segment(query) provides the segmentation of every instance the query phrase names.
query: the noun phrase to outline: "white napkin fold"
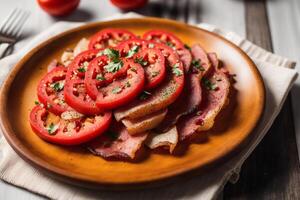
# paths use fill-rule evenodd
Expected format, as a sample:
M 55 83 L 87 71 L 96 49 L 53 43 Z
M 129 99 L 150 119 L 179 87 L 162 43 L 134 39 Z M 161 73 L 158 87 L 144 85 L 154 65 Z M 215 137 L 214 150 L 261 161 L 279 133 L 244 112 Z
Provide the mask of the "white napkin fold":
M 157 188 L 134 191 L 111 192 L 109 191 L 93 191 L 84 189 L 61 182 L 44 175 L 21 159 L 11 148 L 3 138 L 0 139 L 0 151 L 3 155 L 0 159 L 0 178 L 5 181 L 11 184 L 52 199 L 72 200 L 93 199 L 141 199 L 145 200 L 162 199 L 215 199 L 222 190 L 227 181 L 236 182 L 238 177 L 241 166 L 245 160 L 251 153 L 264 136 L 278 114 L 288 93 L 297 77 L 297 72 L 293 69 L 296 63 L 277 55 L 270 53 L 232 32 L 225 31 L 208 24 L 199 24 L 198 26 L 221 35 L 242 48 L 255 62 L 263 78 L 266 89 L 266 104 L 264 114 L 257 127 L 254 131 L 252 140 L 240 153 L 223 164 L 210 173 L 201 175 L 179 183 Z M 26 52 L 44 40 L 68 29 L 81 25 L 82 23 L 59 22 L 37 36 L 25 47 L 19 52 L 0 61 L 0 79 L 1 83 L 11 69 Z M 125 14 L 112 17 L 119 18 L 142 17 L 134 13 Z

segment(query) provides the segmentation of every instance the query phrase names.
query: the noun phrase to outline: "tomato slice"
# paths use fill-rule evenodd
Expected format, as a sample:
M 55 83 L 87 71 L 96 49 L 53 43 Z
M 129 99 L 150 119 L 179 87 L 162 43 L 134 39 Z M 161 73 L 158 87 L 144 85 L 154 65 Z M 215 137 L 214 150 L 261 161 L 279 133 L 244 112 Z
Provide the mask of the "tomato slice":
M 88 92 L 90 96 L 96 100 L 96 105 L 101 109 L 113 109 L 123 105 L 129 102 L 135 98 L 142 90 L 144 86 L 145 78 L 144 71 L 140 64 L 135 63 L 131 60 L 125 59 L 120 59 L 119 63 L 115 63 L 111 64 L 113 62 L 107 56 L 98 57 L 91 62 L 88 68 L 85 79 L 85 84 Z
M 165 58 L 161 52 L 157 49 L 153 48 L 148 48 L 150 49 L 145 49 L 140 52 L 139 53 L 134 55 L 133 59 L 135 60 L 133 61 L 142 65 L 145 71 L 146 80 L 145 89 L 152 89 L 158 86 L 164 79 L 166 75 L 165 60 Z
M 89 115 L 99 114 L 101 111 L 96 105 L 95 101 L 89 97 L 86 91 L 84 80 L 86 71 L 89 64 L 93 59 L 97 57 L 99 50 L 88 50 L 83 52 L 76 56 L 70 65 L 66 75 L 66 79 L 64 93 L 65 100 L 67 104 L 77 111 L 84 114 Z
M 33 130 L 38 136 L 47 141 L 53 143 L 64 145 L 75 145 L 83 143 L 88 141 L 100 135 L 108 129 L 112 118 L 111 112 L 107 112 L 91 117 L 86 117 L 86 116 L 71 120 L 65 120 L 48 112 L 48 110 L 43 107 L 39 105 L 33 108 L 30 114 L 30 124 Z
M 118 109 L 114 113 L 115 117 L 118 121 L 122 119 L 127 118 L 135 119 L 155 112 L 164 109 L 175 101 L 181 93 L 183 89 L 184 85 L 184 71 L 183 65 L 178 56 L 171 48 L 161 43 L 150 42 L 148 45 L 148 48 L 157 48 L 162 52 L 165 57 L 166 61 L 166 77 L 162 83 L 156 88 L 151 91 L 145 91 L 134 101 Z
M 188 72 L 192 61 L 192 57 L 190 51 L 184 47 L 184 45 L 180 39 L 173 34 L 169 32 L 161 30 L 152 30 L 145 33 L 144 32 L 143 39 L 147 40 L 151 40 L 158 43 L 162 43 L 165 44 L 175 50 L 179 56 L 181 61 L 183 62 L 185 70 L 185 72 Z
M 165 77 L 166 73 L 165 60 L 164 56 L 159 49 L 153 48 L 149 48 L 149 41 L 144 40 L 140 39 L 130 39 L 132 40 L 125 41 L 119 44 L 117 48 L 120 52 L 120 55 L 127 58 L 133 58 L 134 62 L 141 64 L 145 71 L 146 79 L 145 89 L 151 89 L 156 87 L 162 82 Z
M 89 49 L 101 49 L 109 47 L 116 47 L 120 42 L 128 40 L 136 37 L 134 34 L 129 31 L 121 29 L 103 29 L 94 35 L 90 38 Z
M 57 115 L 59 115 L 63 112 L 67 110 L 68 110 L 69 106 L 65 103 L 63 91 L 65 83 L 65 79 L 67 70 L 68 69 L 62 66 L 59 66 L 54 68 L 43 77 L 39 83 L 37 89 L 37 93 L 39 101 L 47 107 L 49 111 Z

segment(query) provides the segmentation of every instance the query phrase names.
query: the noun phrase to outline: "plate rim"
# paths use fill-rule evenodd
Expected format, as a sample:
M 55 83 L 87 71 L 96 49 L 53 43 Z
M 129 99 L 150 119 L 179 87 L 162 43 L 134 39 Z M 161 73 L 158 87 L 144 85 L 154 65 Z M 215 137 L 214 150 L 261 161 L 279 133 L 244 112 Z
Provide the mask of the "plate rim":
M 84 24 L 74 28 L 69 29 L 49 38 L 35 46 L 18 61 L 10 71 L 2 84 L 0 94 L 0 125 L 6 140 L 14 150 L 23 160 L 45 172 L 49 173 L 55 177 L 61 180 L 78 185 L 90 188 L 97 188 L 102 187 L 110 189 L 117 189 L 113 186 L 127 185 L 129 188 L 137 188 L 141 184 L 146 186 L 152 183 L 156 184 L 158 182 L 173 178 L 198 169 L 204 167 L 204 166 L 193 166 L 187 169 L 181 170 L 176 170 L 172 173 L 168 173 L 167 175 L 163 175 L 158 178 L 153 179 L 153 178 L 146 181 L 125 182 L 113 182 L 97 180 L 97 181 L 88 180 L 83 176 L 70 173 L 66 173 L 66 171 L 49 164 L 37 156 L 26 148 L 14 133 L 10 125 L 11 125 L 6 110 L 7 99 L 11 86 L 22 67 L 38 50 L 59 38 L 71 33 L 92 27 L 114 22 L 119 23 L 131 21 L 145 21 L 143 20 L 154 22 L 171 24 L 192 28 L 203 31 L 216 37 L 235 49 L 246 61 L 254 75 L 257 82 L 261 102 L 259 109 L 259 113 L 257 114 L 255 122 L 249 130 L 248 136 L 244 138 L 241 142 L 234 145 L 234 147 L 222 153 L 214 160 L 210 160 L 205 166 L 214 163 L 217 160 L 228 155 L 239 147 L 248 137 L 252 135 L 251 133 L 257 126 L 259 121 L 263 115 L 265 106 L 265 88 L 263 80 L 260 73 L 251 58 L 239 47 L 225 38 L 217 34 L 195 26 L 173 20 L 153 17 L 145 17 L 141 18 L 120 19 L 105 21 L 95 22 Z M 130 187 L 131 184 L 134 187 Z

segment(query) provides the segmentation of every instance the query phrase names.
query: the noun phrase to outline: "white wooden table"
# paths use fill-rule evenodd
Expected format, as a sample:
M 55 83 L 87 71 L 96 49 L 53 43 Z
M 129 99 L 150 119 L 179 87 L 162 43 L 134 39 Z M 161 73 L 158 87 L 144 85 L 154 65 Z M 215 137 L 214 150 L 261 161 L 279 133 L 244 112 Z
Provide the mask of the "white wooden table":
M 138 11 L 142 14 L 153 16 L 159 15 L 165 18 L 170 18 L 191 23 L 195 23 L 204 22 L 214 24 L 218 26 L 235 32 L 243 36 L 246 36 L 245 5 L 244 0 L 151 0 L 148 6 Z M 0 23 L 4 19 L 13 8 L 18 7 L 30 10 L 31 15 L 25 26 L 23 37 L 25 38 L 15 46 L 15 51 L 23 47 L 29 39 L 27 39 L 46 29 L 52 24 L 60 20 L 73 21 L 95 21 L 122 12 L 110 4 L 109 0 L 82 0 L 78 10 L 68 17 L 62 18 L 52 18 L 40 9 L 35 0 L 0 0 Z M 266 4 L 274 52 L 293 59 L 299 62 L 300 60 L 300 1 L 296 0 L 269 0 Z M 42 197 L 12 186 L 0 181 L 0 199 L 16 199 L 20 200 L 27 199 L 41 199 Z M 292 93 L 293 103 L 293 110 L 296 127 L 296 133 L 300 134 L 300 101 L 300 80 L 297 81 L 298 85 L 294 88 Z M 300 139 L 298 139 L 298 144 L 300 144 Z M 245 198 L 243 194 L 240 198 Z M 227 193 L 225 190 L 225 198 Z M 300 187 L 299 185 L 293 187 Z

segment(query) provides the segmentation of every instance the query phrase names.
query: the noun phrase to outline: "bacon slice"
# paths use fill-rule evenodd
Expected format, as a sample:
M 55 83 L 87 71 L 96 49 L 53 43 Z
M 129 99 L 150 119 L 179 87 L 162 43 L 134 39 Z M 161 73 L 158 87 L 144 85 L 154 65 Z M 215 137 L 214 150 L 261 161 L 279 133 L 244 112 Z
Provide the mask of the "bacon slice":
M 179 120 L 177 128 L 180 134 L 180 140 L 184 140 L 190 137 L 196 133 L 201 131 L 205 131 L 210 129 L 214 124 L 215 119 L 221 110 L 228 102 L 228 98 L 230 86 L 230 82 L 226 74 L 219 70 L 214 66 L 212 71 L 206 75 L 203 79 L 202 83 L 203 89 L 203 99 L 199 108 L 197 112 L 184 117 Z
M 154 128 L 163 121 L 167 113 L 167 109 L 164 109 L 162 110 L 140 118 L 134 119 L 123 119 L 122 122 L 125 126 L 126 127 L 129 134 L 134 135 L 138 133 L 144 132 L 146 131 Z
M 148 137 L 145 143 L 150 149 L 154 149 L 159 147 L 163 147 L 168 148 L 170 153 L 172 154 L 178 142 L 178 134 L 176 126 L 173 126 L 170 130 L 164 133 L 151 132 Z
M 125 127 L 119 123 L 119 124 L 115 123 L 117 124 L 112 125 L 110 131 L 94 140 L 89 144 L 88 149 L 94 154 L 100 156 L 104 158 L 108 158 L 129 159 L 134 159 L 136 156 L 137 151 L 140 150 L 141 147 L 147 136 L 147 133 L 143 133 L 138 135 L 133 136 L 129 134 Z

